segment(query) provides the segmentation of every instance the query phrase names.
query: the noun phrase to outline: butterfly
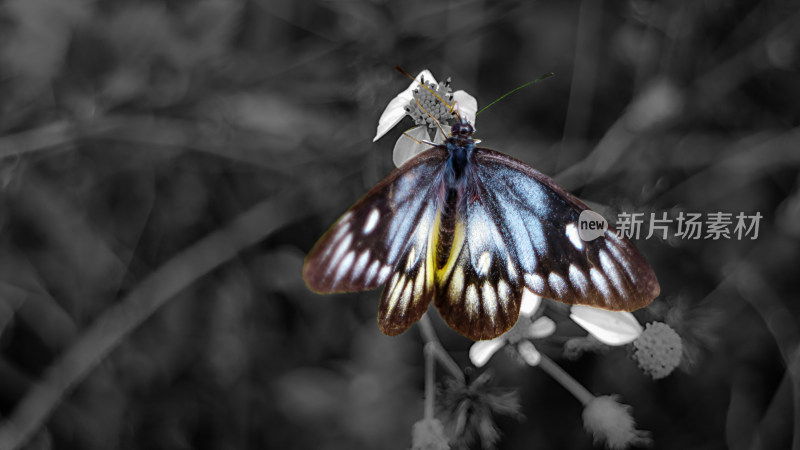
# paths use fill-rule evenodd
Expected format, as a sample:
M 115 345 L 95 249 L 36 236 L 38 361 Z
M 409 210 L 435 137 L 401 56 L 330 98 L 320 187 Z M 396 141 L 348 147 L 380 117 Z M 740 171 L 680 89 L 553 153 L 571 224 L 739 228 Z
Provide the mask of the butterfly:
M 449 327 L 473 340 L 492 339 L 504 333 L 516 323 L 524 290 L 569 304 L 581 304 L 617 311 L 632 311 L 648 305 L 661 292 L 656 276 L 632 244 L 609 226 L 603 235 L 587 242 L 578 235 L 578 216 L 589 207 L 555 184 L 553 180 L 516 159 L 489 149 L 476 147 L 471 124 L 459 116 L 446 141 L 419 154 L 388 175 L 356 203 L 319 239 L 306 258 L 302 274 L 308 286 L 317 293 L 350 292 L 374 289 L 385 283 L 378 311 L 378 327 L 387 335 L 399 335 L 422 317 L 432 300 Z

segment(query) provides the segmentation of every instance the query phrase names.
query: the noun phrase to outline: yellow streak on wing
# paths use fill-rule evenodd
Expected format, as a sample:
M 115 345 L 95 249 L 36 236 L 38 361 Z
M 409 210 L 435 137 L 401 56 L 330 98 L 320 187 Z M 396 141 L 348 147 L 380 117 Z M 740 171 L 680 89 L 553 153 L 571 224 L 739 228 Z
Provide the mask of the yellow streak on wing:
M 455 227 L 453 241 L 448 259 L 443 268 L 436 271 L 436 277 L 437 281 L 441 282 L 448 279 L 453 270 L 457 264 L 458 258 L 461 253 L 465 240 L 465 232 L 463 223 L 461 221 L 457 221 Z
M 436 252 L 438 248 L 438 239 L 440 228 L 441 216 L 441 212 L 437 209 L 433 223 L 430 228 L 429 232 L 428 243 L 425 256 L 426 260 L 424 269 L 425 271 L 425 286 L 426 286 L 432 289 L 434 285 L 436 277 Z

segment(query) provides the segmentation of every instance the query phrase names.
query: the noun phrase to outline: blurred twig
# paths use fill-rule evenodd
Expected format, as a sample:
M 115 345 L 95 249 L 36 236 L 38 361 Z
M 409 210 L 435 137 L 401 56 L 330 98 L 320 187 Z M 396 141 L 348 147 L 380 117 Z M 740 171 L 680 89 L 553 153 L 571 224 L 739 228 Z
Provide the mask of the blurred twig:
M 17 406 L 13 413 L 0 428 L 0 448 L 7 450 L 19 448 L 40 428 L 63 398 L 79 382 L 131 332 L 175 295 L 199 278 L 236 255 L 241 250 L 263 239 L 276 230 L 300 218 L 304 209 L 292 208 L 294 195 L 289 198 L 270 199 L 259 204 L 241 215 L 225 228 L 214 232 L 171 259 L 145 280 L 119 303 L 100 316 L 45 374 L 42 380 L 33 387 Z
M 664 201 L 668 197 L 683 198 L 697 197 L 701 193 L 704 200 L 710 204 L 720 198 L 730 195 L 729 189 L 737 189 L 751 181 L 766 175 L 772 170 L 800 164 L 800 152 L 796 151 L 800 143 L 800 126 L 777 136 L 772 137 L 757 145 L 746 147 L 716 164 L 710 166 L 692 175 L 659 196 L 654 202 Z M 736 176 L 737 182 L 719 186 L 713 190 L 704 189 L 708 179 Z
M 595 91 L 597 64 L 600 53 L 597 49 L 601 41 L 598 37 L 602 26 L 602 14 L 603 8 L 602 1 L 596 0 L 583 0 L 580 4 L 576 37 L 576 44 L 569 98 L 563 133 L 565 141 L 584 138 L 591 118 L 592 105 Z

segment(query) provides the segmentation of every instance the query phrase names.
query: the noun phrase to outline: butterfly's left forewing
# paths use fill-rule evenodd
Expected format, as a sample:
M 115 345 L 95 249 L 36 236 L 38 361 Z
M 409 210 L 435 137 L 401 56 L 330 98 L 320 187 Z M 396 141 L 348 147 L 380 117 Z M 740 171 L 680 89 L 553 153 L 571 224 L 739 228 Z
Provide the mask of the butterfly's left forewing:
M 386 282 L 380 305 L 378 320 L 381 330 L 387 335 L 396 335 L 404 331 L 422 316 L 433 297 L 433 264 L 442 178 L 441 173 L 446 155 L 442 149 L 434 148 L 419 155 L 393 172 L 371 190 L 345 213 L 318 242 L 307 257 L 303 270 L 304 279 L 313 290 L 320 293 L 349 292 L 373 289 Z

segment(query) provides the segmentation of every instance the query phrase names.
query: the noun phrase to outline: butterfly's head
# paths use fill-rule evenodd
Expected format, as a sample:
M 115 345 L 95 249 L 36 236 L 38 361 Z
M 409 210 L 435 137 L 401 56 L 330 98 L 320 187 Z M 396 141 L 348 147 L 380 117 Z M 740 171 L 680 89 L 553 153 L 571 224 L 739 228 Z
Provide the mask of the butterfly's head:
M 474 129 L 470 123 L 463 117 L 459 116 L 458 121 L 452 126 L 451 131 L 451 136 L 456 137 L 460 136 L 463 137 L 469 137 L 474 133 Z

